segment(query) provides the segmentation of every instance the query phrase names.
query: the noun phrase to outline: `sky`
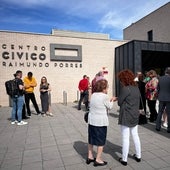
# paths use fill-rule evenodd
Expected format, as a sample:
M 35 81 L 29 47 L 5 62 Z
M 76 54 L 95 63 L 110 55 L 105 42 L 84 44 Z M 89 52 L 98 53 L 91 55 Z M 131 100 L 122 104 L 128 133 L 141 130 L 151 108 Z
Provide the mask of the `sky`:
M 4 30 L 35 33 L 50 34 L 52 29 L 64 30 L 80 32 L 85 32 L 100 33 L 109 34 L 111 39 L 119 40 L 123 40 L 123 29 L 134 23 L 145 16 L 169 2 L 169 0 L 1 0 L 0 7 L 0 30 Z

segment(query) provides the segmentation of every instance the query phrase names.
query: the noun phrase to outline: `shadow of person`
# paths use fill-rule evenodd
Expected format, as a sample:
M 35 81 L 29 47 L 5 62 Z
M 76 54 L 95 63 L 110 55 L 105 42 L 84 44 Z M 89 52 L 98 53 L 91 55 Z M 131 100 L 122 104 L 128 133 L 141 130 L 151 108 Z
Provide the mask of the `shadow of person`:
M 122 146 L 112 143 L 111 142 L 107 140 L 107 142 L 104 148 L 104 153 L 109 154 L 114 158 L 112 159 L 114 159 L 119 162 L 119 160 L 122 156 Z M 132 154 L 128 154 L 128 158 L 134 159 L 133 154 L 131 155 Z
M 103 152 L 109 154 L 116 160 L 118 160 L 119 159 L 122 152 L 122 147 L 119 145 L 112 143 L 108 140 L 107 140 L 105 145 L 104 148 Z
M 121 146 L 114 144 L 107 140 L 105 145 L 104 148 L 103 152 L 107 154 L 110 154 L 113 158 L 114 159 L 118 161 L 120 157 L 122 147 L 121 149 Z M 75 142 L 74 143 L 73 148 L 76 150 L 79 155 L 81 155 L 81 157 L 85 160 L 86 160 L 88 152 L 88 143 L 86 143 L 81 141 L 77 141 Z M 94 148 L 94 152 L 93 152 L 95 156 L 97 154 Z
M 139 126 L 143 126 L 142 127 L 154 132 L 158 134 L 167 138 L 170 138 L 170 136 L 168 132 L 167 134 L 167 129 L 163 127 L 161 127 L 161 131 L 157 132 L 159 131 L 156 131 L 155 127 L 156 129 L 156 124 L 154 123 L 148 122 L 147 124 L 141 125 Z
M 88 159 L 87 158 L 88 150 L 88 143 L 86 143 L 81 141 L 77 141 L 75 142 L 74 143 L 73 148 L 76 150 L 79 155 L 81 155 L 84 160 Z M 95 151 L 94 154 L 96 154 Z

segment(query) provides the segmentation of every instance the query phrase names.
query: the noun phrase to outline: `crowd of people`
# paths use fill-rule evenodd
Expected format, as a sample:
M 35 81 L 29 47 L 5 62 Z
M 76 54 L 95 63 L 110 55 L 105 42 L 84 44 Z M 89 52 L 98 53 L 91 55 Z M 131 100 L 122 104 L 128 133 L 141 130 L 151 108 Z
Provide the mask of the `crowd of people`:
M 118 125 L 119 123 L 122 139 L 122 155 L 119 159 L 120 163 L 125 166 L 127 165 L 130 142 L 130 134 L 132 135 L 133 143 L 134 141 L 135 151 L 133 157 L 136 162 L 141 162 L 141 144 L 138 132 L 138 127 L 140 115 L 142 110 L 144 111 L 144 115 L 146 116 L 147 108 L 149 109 L 149 122 L 155 122 L 155 130 L 160 132 L 162 124 L 167 128 L 167 132 L 170 133 L 170 66 L 165 71 L 165 75 L 159 77 L 155 70 L 148 71 L 145 75 L 138 71 L 136 76 L 130 69 L 121 70 L 117 75 L 117 77 L 120 82 L 121 87 L 119 96 L 115 96 L 109 97 L 108 92 L 109 88 L 109 84 L 102 71 L 98 72 L 92 80 L 86 75 L 79 81 L 78 88 L 80 92 L 80 98 L 78 102 L 78 110 L 82 110 L 82 101 L 85 106 L 85 110 L 89 112 L 88 117 L 88 153 L 86 163 L 88 164 L 93 163 L 95 167 L 98 166 L 105 166 L 108 162 L 102 159 L 102 155 L 103 149 L 106 142 L 107 132 L 107 128 L 109 125 L 109 119 L 108 114 L 109 110 L 113 108 L 113 102 L 117 102 L 118 106 L 120 107 L 119 112 Z M 17 80 L 19 92 L 17 96 L 12 96 L 13 106 L 11 114 L 11 124 L 24 125 L 28 124 L 22 119 L 31 117 L 30 100 L 31 100 L 37 114 L 53 116 L 51 112 L 51 101 L 50 97 L 51 87 L 44 75 L 42 78 L 39 87 L 42 111 L 38 107 L 34 93 L 34 89 L 37 85 L 37 81 L 33 76 L 33 72 L 28 72 L 27 76 L 22 81 L 22 71 L 18 70 L 14 75 L 16 80 Z M 97 153 L 96 158 L 94 155 L 94 146 L 97 146 Z M 156 104 L 159 100 L 159 110 L 156 109 Z
M 117 102 L 117 103 L 120 108 L 118 122 L 121 128 L 122 142 L 122 157 L 118 159 L 120 163 L 125 166 L 127 165 L 128 156 L 130 144 L 130 133 L 132 136 L 136 153 L 134 153 L 133 157 L 136 162 L 141 162 L 141 144 L 140 139 L 138 133 L 138 126 L 141 113 L 146 119 L 147 107 L 149 110 L 149 121 L 156 124 L 155 129 L 160 132 L 161 128 L 161 125 L 167 128 L 167 132 L 170 133 L 170 70 L 169 66 L 165 71 L 165 75 L 159 77 L 154 69 L 147 72 L 145 76 L 139 71 L 136 76 L 131 70 L 127 69 L 123 70 L 119 72 L 116 78 L 120 80 L 121 88 L 120 93 L 118 97 L 114 96 L 110 98 L 107 93 L 109 85 L 102 72 L 97 73 L 94 79 L 93 79 L 90 84 L 88 76 L 84 75 L 82 80 L 79 81 L 80 99 L 78 105 L 78 110 L 81 110 L 81 104 L 83 100 L 86 107 L 86 111 L 89 111 L 88 120 L 88 154 L 87 158 L 86 163 L 89 164 L 93 162 L 94 166 L 104 166 L 108 163 L 102 159 L 102 154 L 104 145 L 105 145 L 107 133 L 107 126 L 109 125 L 108 112 L 113 106 L 113 102 Z M 93 145 L 97 146 L 97 153 L 96 157 L 94 156 Z M 156 103 L 159 102 L 158 111 L 156 108 Z
M 20 70 L 18 70 L 14 75 L 16 81 L 18 86 L 18 94 L 14 96 L 11 97 L 12 99 L 13 106 L 11 116 L 11 124 L 24 125 L 28 124 L 29 123 L 23 120 L 25 119 L 29 119 L 31 116 L 30 103 L 30 99 L 34 107 L 37 114 L 37 115 L 41 114 L 43 116 L 47 115 L 52 116 L 54 115 L 51 112 L 51 95 L 50 97 L 51 88 L 50 84 L 47 81 L 47 79 L 44 75 L 41 79 L 41 82 L 39 86 L 40 95 L 41 103 L 42 110 L 40 111 L 39 107 L 36 100 L 34 92 L 34 88 L 37 86 L 37 82 L 32 72 L 28 72 L 27 76 L 24 77 L 22 81 L 22 71 Z
M 140 90 L 141 96 L 140 109 L 143 109 L 146 115 L 147 114 L 147 110 L 146 108 L 148 107 L 149 113 L 148 117 L 150 122 L 154 122 L 157 124 L 158 124 L 158 120 L 161 121 L 162 125 L 163 126 L 166 128 L 168 128 L 167 131 L 169 132 L 167 115 L 167 107 L 165 107 L 165 105 L 168 105 L 168 103 L 170 100 L 170 91 L 168 90 L 169 88 L 170 83 L 169 81 L 170 69 L 168 66 L 165 71 L 165 75 L 161 76 L 158 75 L 155 70 L 151 70 L 147 72 L 145 77 L 141 72 L 138 72 L 135 81 L 139 82 L 138 83 L 138 86 Z M 164 105 L 164 107 L 160 105 L 162 100 L 163 101 L 165 100 L 166 102 Z M 155 126 L 160 128 L 156 128 L 157 130 L 161 128 L 159 126 Z M 159 109 L 163 107 L 163 110 L 161 109 L 162 110 Z M 159 119 L 158 117 L 159 114 Z M 161 115 L 161 120 L 160 118 Z

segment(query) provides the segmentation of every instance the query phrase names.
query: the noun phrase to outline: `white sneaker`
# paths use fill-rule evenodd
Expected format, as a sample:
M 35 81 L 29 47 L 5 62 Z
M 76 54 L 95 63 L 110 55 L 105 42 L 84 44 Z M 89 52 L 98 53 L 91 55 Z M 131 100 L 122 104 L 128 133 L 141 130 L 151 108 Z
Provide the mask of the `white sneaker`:
M 49 116 L 53 116 L 53 114 L 51 113 L 49 113 Z
M 16 119 L 15 121 L 11 121 L 11 125 L 14 125 L 15 123 L 19 123 L 18 122 Z
M 167 128 L 168 126 L 166 122 L 164 122 L 163 125 L 163 127 Z
M 17 125 L 24 125 L 28 124 L 28 122 L 22 121 L 20 122 L 18 122 Z

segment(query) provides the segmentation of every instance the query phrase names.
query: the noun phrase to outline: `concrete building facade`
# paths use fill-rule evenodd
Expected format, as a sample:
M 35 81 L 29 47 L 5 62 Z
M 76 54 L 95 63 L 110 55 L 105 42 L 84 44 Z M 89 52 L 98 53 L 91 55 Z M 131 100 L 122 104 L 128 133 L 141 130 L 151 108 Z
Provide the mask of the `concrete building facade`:
M 169 35 L 170 29 L 170 2 L 166 4 L 148 15 L 136 22 L 132 24 L 128 27 L 123 30 L 123 39 L 126 40 L 143 40 L 147 41 L 164 42 L 170 42 L 170 33 Z
M 40 104 L 39 84 L 42 76 L 46 76 L 48 81 L 51 85 L 52 89 L 52 103 L 56 103 L 65 102 L 63 97 L 66 93 L 67 102 L 73 102 L 79 100 L 78 85 L 84 74 L 88 75 L 91 82 L 98 71 L 105 71 L 105 77 L 109 83 L 109 96 L 114 95 L 117 90 L 115 86 L 115 74 L 122 69 L 129 68 L 135 72 L 139 69 L 143 70 L 146 66 L 144 59 L 148 59 L 148 57 L 152 57 L 153 60 L 159 60 L 158 55 L 167 59 L 160 66 L 159 61 L 154 65 L 151 63 L 148 67 L 150 68 L 155 67 L 164 68 L 167 64 L 169 60 L 169 51 L 170 33 L 169 35 L 170 22 L 169 18 L 170 14 L 170 2 L 155 11 L 123 30 L 125 40 L 121 41 L 111 40 L 108 34 L 66 31 L 53 29 L 51 34 L 25 33 L 21 32 L 0 31 L 0 86 L 1 90 L 0 95 L 0 106 L 8 106 L 10 103 L 9 97 L 6 93 L 4 82 L 13 78 L 13 74 L 18 70 L 22 70 L 24 78 L 29 71 L 33 72 L 33 76 L 36 78 L 38 85 L 35 89 L 35 93 L 38 103 Z M 129 56 L 131 49 L 129 52 L 130 47 L 129 45 L 137 42 L 138 41 L 133 41 L 128 44 L 128 42 L 132 40 L 142 40 L 132 49 L 133 53 Z M 158 41 L 165 44 L 154 43 Z M 137 60 L 137 64 L 133 63 Z M 155 41 L 152 43 L 149 41 Z M 135 58 L 131 61 L 134 56 Z
M 127 42 L 125 41 L 118 41 L 110 40 L 107 34 L 79 33 L 80 32 L 61 31 L 53 30 L 51 34 L 47 35 L 43 34 L 25 33 L 20 32 L 0 31 L 0 78 L 0 86 L 1 90 L 0 95 L 0 106 L 8 106 L 10 102 L 9 101 L 9 97 L 6 93 L 4 82 L 8 80 L 13 78 L 13 74 L 18 70 L 22 70 L 24 78 L 30 70 L 33 74 L 36 79 L 38 84 L 34 91 L 38 102 L 40 105 L 40 98 L 39 87 L 40 81 L 42 76 L 46 76 L 48 81 L 51 85 L 52 89 L 52 103 L 58 103 L 63 102 L 63 93 L 67 94 L 67 102 L 72 102 L 77 101 L 79 96 L 78 91 L 78 85 L 79 81 L 83 76 L 85 74 L 89 76 L 91 81 L 94 77 L 97 72 L 101 71 L 105 71 L 105 77 L 109 83 L 109 95 L 113 95 L 115 93 L 114 70 L 114 66 L 115 48 Z

